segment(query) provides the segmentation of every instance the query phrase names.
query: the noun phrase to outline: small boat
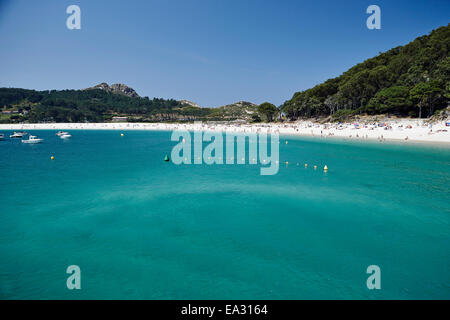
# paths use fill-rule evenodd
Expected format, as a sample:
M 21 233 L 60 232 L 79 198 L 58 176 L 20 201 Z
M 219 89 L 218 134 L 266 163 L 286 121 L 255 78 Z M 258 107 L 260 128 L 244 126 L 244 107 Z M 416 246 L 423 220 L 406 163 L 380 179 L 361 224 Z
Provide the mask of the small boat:
M 14 134 L 10 135 L 10 138 L 22 138 L 24 136 L 28 134 L 25 132 L 14 132 Z
M 29 138 L 30 139 L 20 141 L 23 143 L 30 144 L 32 144 L 40 143 L 44 140 L 36 137 L 37 136 L 30 135 Z
M 1 134 L 0 132 L 0 140 L 4 140 L 4 134 Z
M 68 135 L 70 134 L 67 132 L 62 131 L 58 131 L 56 134 L 57 136 Z
M 61 137 L 59 138 L 63 139 L 67 139 L 73 137 L 68 133 L 66 133 L 59 136 Z

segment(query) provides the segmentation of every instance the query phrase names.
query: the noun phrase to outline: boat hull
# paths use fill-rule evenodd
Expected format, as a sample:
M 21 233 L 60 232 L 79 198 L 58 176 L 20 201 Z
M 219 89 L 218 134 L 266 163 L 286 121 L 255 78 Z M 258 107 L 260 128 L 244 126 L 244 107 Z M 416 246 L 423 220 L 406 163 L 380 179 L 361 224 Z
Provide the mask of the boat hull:
M 42 139 L 36 139 L 32 140 L 22 140 L 22 143 L 29 144 L 37 144 L 42 142 L 44 140 Z

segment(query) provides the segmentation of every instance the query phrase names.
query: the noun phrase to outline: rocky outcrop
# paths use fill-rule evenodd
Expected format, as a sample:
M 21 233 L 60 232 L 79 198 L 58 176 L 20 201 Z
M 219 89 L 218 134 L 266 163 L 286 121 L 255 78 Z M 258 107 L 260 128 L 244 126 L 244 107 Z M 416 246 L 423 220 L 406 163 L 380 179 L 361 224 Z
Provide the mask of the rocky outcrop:
M 200 106 L 194 102 L 187 100 L 180 100 L 179 102 L 181 103 L 179 104 L 191 106 L 194 107 L 200 108 Z
M 435 112 L 433 116 L 430 117 L 429 121 L 432 122 L 446 121 L 446 120 L 450 119 L 450 102 L 447 108 Z
M 109 85 L 106 83 L 101 83 L 93 87 L 88 88 L 85 90 L 94 89 L 98 89 L 105 90 L 105 91 L 117 94 L 123 94 L 130 97 L 139 97 L 139 96 L 133 88 L 126 86 L 128 85 L 118 83 L 116 84 Z

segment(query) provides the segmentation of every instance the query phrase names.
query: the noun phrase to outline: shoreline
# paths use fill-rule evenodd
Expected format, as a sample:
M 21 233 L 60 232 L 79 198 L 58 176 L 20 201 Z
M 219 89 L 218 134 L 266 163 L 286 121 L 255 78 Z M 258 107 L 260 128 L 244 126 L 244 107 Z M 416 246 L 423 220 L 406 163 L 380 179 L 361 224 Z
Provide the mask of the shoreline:
M 125 131 L 134 130 L 165 131 L 183 130 L 190 131 L 213 131 L 237 133 L 262 133 L 309 137 L 328 138 L 343 138 L 349 141 L 384 141 L 401 142 L 405 144 L 416 143 L 437 144 L 450 146 L 450 126 L 446 126 L 446 121 L 441 121 L 430 126 L 425 120 L 411 119 L 397 119 L 389 121 L 362 123 L 326 123 L 322 124 L 309 121 L 300 121 L 289 123 L 266 123 L 244 124 L 232 123 L 226 124 L 196 123 L 183 124 L 179 123 L 56 123 L 18 124 L 0 124 L 0 132 L 5 131 L 40 130 L 121 130 Z

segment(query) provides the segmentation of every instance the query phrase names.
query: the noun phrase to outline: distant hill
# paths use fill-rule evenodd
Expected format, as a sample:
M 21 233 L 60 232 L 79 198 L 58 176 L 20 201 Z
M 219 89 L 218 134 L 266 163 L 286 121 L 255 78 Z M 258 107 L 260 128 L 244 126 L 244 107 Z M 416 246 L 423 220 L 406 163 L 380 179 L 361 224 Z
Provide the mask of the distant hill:
M 135 94 L 133 89 L 123 85 L 111 86 L 102 86 L 81 90 L 61 90 L 39 91 L 15 88 L 0 88 L 0 122 L 101 122 L 111 120 L 113 116 L 122 115 L 128 116 L 131 121 L 168 121 L 187 118 L 198 116 L 206 112 L 199 108 L 192 110 L 191 107 L 185 108 L 178 100 L 155 98 L 151 99 L 147 97 L 141 98 Z
M 227 105 L 216 108 L 212 108 L 210 113 L 207 117 L 211 118 L 230 121 L 237 120 L 243 120 L 248 121 L 252 119 L 252 115 L 256 114 L 257 110 L 257 105 L 253 103 L 244 101 L 240 101 L 232 104 Z
M 17 122 L 29 122 L 33 123 L 44 122 L 99 122 L 110 121 L 116 116 L 126 116 L 129 122 L 137 121 L 141 122 L 164 121 L 189 121 L 198 120 L 202 121 L 227 120 L 243 120 L 247 121 L 256 110 L 256 105 L 248 102 L 239 102 L 218 108 L 202 108 L 195 103 L 185 100 L 164 99 L 158 98 L 139 97 L 133 89 L 123 84 L 110 85 L 103 83 L 93 87 L 81 90 L 58 90 L 40 91 L 16 88 L 0 88 L 0 122 L 4 123 Z
M 290 119 L 331 116 L 338 119 L 359 114 L 392 114 L 404 116 L 419 117 L 430 116 L 437 110 L 448 106 L 450 95 L 450 59 L 449 55 L 450 37 L 450 25 L 431 31 L 429 35 L 419 37 L 405 46 L 399 46 L 354 66 L 337 78 L 330 79 L 310 89 L 295 93 L 291 99 L 287 101 L 281 106 L 282 110 Z

